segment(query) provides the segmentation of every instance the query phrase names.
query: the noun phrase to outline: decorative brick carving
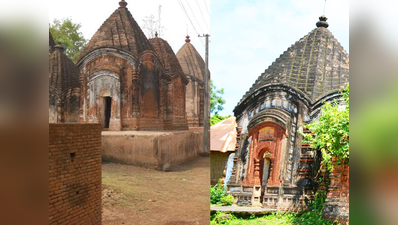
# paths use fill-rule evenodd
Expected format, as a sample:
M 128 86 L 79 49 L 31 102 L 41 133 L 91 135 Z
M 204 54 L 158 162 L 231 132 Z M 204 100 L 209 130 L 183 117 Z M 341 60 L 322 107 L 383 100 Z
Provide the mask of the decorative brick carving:
M 348 55 L 331 33 L 325 26 L 319 26 L 290 47 L 267 69 L 258 78 L 251 88 L 242 98 L 234 110 L 237 123 L 239 137 L 237 141 L 236 155 L 238 160 L 234 164 L 234 173 L 227 185 L 228 192 L 238 197 L 242 205 L 247 204 L 246 197 L 249 193 L 241 191 L 242 187 L 260 187 L 260 191 L 254 191 L 250 194 L 254 198 L 261 192 L 261 202 L 263 206 L 277 209 L 281 211 L 297 211 L 305 208 L 312 198 L 317 187 L 315 181 L 320 164 L 320 152 L 302 143 L 302 136 L 296 132 L 303 129 L 302 125 L 315 120 L 318 116 L 322 105 L 324 101 L 331 101 L 341 96 L 339 90 L 345 87 L 348 82 L 349 62 Z M 268 182 L 261 182 L 262 174 L 266 174 L 265 169 L 269 168 Z M 329 199 L 341 190 L 333 190 L 328 197 Z M 269 160 L 269 167 L 263 167 L 265 159 Z M 252 200 L 252 205 L 258 204 Z M 336 184 L 329 187 L 340 186 Z M 346 210 L 345 205 L 342 210 Z
M 158 37 L 148 40 L 127 8 L 120 6 L 109 16 L 87 44 L 78 58 L 78 65 L 80 72 L 81 95 L 80 109 L 80 122 L 98 122 L 102 124 L 104 130 L 188 130 L 185 107 L 185 87 L 188 82 L 174 53 L 166 41 Z M 105 94 L 106 88 L 109 94 Z

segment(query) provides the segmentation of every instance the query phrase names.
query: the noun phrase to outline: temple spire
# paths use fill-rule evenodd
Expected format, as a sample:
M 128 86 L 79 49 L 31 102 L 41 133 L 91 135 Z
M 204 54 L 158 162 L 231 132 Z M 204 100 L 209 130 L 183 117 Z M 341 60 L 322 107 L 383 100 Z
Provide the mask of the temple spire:
M 185 42 L 189 43 L 191 40 L 190 41 L 190 37 L 191 36 L 187 35 L 185 41 Z
M 62 52 L 64 51 L 64 48 L 62 44 L 60 43 L 62 42 L 59 42 L 54 46 L 55 50 Z
M 126 7 L 128 3 L 126 2 L 124 1 L 126 0 L 122 0 L 119 2 L 119 6 L 121 6 L 118 8 L 125 8 Z
M 316 24 L 316 26 L 319 27 L 317 28 L 322 27 L 326 28 L 330 25 L 326 22 L 327 18 L 327 17 L 323 15 L 320 17 L 319 16 L 319 20 Z

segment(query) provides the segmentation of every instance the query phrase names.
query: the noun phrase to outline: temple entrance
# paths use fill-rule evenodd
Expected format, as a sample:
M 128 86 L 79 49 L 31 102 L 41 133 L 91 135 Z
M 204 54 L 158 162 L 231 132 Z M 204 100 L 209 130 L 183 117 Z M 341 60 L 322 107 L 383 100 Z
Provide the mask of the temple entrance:
M 260 200 L 261 204 L 263 202 L 263 198 L 268 181 L 270 172 L 270 159 L 263 156 L 262 160 L 260 162 L 260 166 L 261 170 L 260 171 L 261 189 L 261 196 Z
M 104 128 L 108 129 L 109 127 L 111 114 L 111 110 L 112 98 L 110 97 L 103 97 L 103 116 L 104 114 L 103 120 L 103 124 Z

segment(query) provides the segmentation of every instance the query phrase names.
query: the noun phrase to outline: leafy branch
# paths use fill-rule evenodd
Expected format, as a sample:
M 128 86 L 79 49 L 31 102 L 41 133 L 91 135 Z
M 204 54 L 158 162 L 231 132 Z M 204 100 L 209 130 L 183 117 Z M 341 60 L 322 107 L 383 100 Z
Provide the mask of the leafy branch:
M 312 148 L 321 150 L 322 156 L 322 163 L 329 171 L 333 171 L 332 158 L 335 157 L 338 163 L 347 160 L 349 157 L 349 84 L 345 89 L 341 91 L 342 97 L 341 101 L 325 102 L 321 109 L 321 114 L 320 119 L 309 124 L 303 125 L 303 127 L 313 132 L 310 133 L 303 133 L 302 131 L 298 131 L 304 138 L 303 142 L 309 144 Z

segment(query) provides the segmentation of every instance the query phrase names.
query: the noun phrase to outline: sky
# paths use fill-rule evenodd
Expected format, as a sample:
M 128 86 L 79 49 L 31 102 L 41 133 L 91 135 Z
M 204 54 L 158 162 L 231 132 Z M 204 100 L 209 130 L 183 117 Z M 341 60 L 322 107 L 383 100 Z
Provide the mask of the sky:
M 226 101 L 223 111 L 217 113 L 224 116 L 233 114 L 233 110 L 242 97 L 250 88 L 257 78 L 270 65 L 290 46 L 313 30 L 318 19 L 323 13 L 325 0 L 280 0 L 276 1 L 252 0 L 211 0 L 211 32 L 210 55 L 210 69 L 213 82 L 217 88 L 225 88 L 223 97 Z M 348 53 L 349 46 L 349 6 L 347 0 L 335 0 L 326 2 L 325 14 L 328 19 L 329 29 Z
M 199 38 L 198 34 L 202 35 L 210 32 L 210 0 L 165 0 L 125 0 L 128 4 L 127 7 L 140 27 L 143 28 L 145 18 L 153 14 L 158 19 L 158 13 L 159 5 L 161 5 L 161 25 L 165 28 L 164 33 L 159 36 L 169 42 L 175 54 L 180 49 L 185 42 L 185 37 L 188 33 L 191 37 L 191 42 L 202 56 L 204 56 L 204 38 Z M 49 4 L 49 19 L 50 23 L 54 19 L 71 18 L 73 22 L 82 24 L 81 31 L 86 39 L 90 39 L 102 24 L 119 6 L 119 0 L 52 0 Z M 183 9 L 184 7 L 190 19 L 187 17 Z

